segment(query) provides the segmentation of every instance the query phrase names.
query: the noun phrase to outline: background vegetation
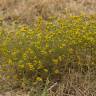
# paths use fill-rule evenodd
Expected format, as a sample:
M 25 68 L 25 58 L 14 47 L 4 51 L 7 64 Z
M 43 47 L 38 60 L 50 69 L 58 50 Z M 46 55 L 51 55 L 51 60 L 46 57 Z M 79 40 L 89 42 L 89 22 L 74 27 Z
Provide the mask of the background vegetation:
M 61 17 L 65 17 L 69 15 L 80 15 L 82 13 L 89 15 L 90 14 L 94 14 L 96 11 L 96 0 L 0 0 L 0 16 L 4 18 L 7 23 L 14 20 L 19 19 L 20 22 L 25 23 L 25 22 L 29 24 L 33 22 L 34 20 L 38 18 L 38 16 L 42 16 L 45 20 L 49 19 L 47 18 L 51 16 Z

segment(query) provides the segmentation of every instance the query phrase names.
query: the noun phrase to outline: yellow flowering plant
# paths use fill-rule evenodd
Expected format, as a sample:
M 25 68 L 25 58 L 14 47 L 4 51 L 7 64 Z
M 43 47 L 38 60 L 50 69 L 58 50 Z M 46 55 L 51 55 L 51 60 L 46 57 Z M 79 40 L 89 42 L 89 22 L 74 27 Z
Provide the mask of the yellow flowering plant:
M 41 18 L 40 17 L 37 23 L 34 27 L 33 27 L 26 25 L 19 25 L 16 30 L 17 31 L 12 32 L 8 32 L 0 27 L 0 68 L 5 69 L 0 72 L 4 74 L 4 72 L 7 73 L 8 77 L 10 77 L 10 73 L 12 73 L 12 69 L 14 74 L 14 75 L 21 80 L 23 79 L 21 78 L 26 78 L 31 79 L 32 82 L 39 81 L 45 81 L 48 76 L 53 78 L 57 74 L 61 76 L 62 76 L 63 73 L 65 69 L 66 71 L 67 66 L 71 67 L 71 65 L 74 66 L 76 65 L 78 69 L 78 66 L 89 65 L 91 66 L 96 64 L 96 18 L 91 18 L 91 16 L 87 17 L 88 16 L 76 16 L 72 17 L 65 18 L 59 19 L 57 19 L 53 21 L 45 21 Z M 0 75 L 0 78 L 2 78 L 2 75 Z M 9 70 L 6 69 L 9 68 Z

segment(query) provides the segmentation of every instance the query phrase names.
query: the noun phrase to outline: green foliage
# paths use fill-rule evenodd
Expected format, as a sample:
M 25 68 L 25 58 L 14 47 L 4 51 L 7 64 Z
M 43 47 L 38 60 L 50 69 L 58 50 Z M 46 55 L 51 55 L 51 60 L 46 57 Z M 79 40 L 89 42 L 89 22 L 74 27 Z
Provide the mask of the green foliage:
M 88 16 L 90 17 L 84 16 L 74 16 L 63 19 L 58 19 L 50 21 L 45 21 L 41 18 L 39 18 L 37 22 L 35 27 L 31 27 L 26 25 L 22 25 L 18 26 L 15 32 L 9 32 L 5 30 L 4 31 L 4 27 L 0 26 L 0 78 L 6 78 L 6 80 L 12 79 L 21 81 L 26 80 L 33 82 L 33 84 L 37 84 L 39 82 L 45 82 L 48 76 L 52 79 L 58 78 L 58 76 L 61 76 L 68 66 L 72 68 L 76 66 L 76 68 L 79 66 L 85 66 L 89 65 L 92 66 L 96 64 L 96 20 L 95 16 Z

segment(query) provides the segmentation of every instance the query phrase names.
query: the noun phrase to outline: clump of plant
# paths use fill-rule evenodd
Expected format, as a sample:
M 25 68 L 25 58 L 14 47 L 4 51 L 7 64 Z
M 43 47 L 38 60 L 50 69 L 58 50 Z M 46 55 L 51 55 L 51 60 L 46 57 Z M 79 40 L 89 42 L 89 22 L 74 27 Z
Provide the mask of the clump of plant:
M 96 20 L 95 16 L 71 16 L 73 17 L 69 17 L 60 19 L 54 19 L 54 21 L 51 17 L 49 21 L 45 21 L 41 18 L 39 18 L 35 26 L 36 27 L 33 27 L 25 25 L 19 25 L 14 32 L 9 32 L 3 29 L 1 25 L 0 30 L 0 79 L 4 80 L 19 81 L 19 82 L 23 87 L 27 84 L 38 84 L 38 82 L 42 82 L 43 84 L 48 76 L 50 78 L 50 80 L 54 80 L 56 81 L 61 80 L 63 74 L 69 70 L 69 69 L 76 70 L 81 70 L 82 68 L 82 72 L 87 70 L 89 67 L 96 66 Z

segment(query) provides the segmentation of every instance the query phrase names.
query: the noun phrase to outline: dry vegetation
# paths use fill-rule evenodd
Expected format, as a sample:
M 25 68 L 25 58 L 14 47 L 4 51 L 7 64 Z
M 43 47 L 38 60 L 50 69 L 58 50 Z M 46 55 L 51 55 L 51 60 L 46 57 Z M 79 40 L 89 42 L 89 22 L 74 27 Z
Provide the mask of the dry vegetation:
M 44 19 L 48 19 L 49 16 L 64 17 L 67 15 L 75 15 L 73 14 L 78 15 L 83 13 L 90 14 L 94 14 L 96 11 L 96 0 L 0 0 L 0 16 L 4 18 L 6 22 L 11 21 L 17 19 L 18 19 L 23 22 L 25 22 L 29 24 L 29 22 L 34 21 L 32 20 L 37 19 L 38 16 L 42 16 Z

